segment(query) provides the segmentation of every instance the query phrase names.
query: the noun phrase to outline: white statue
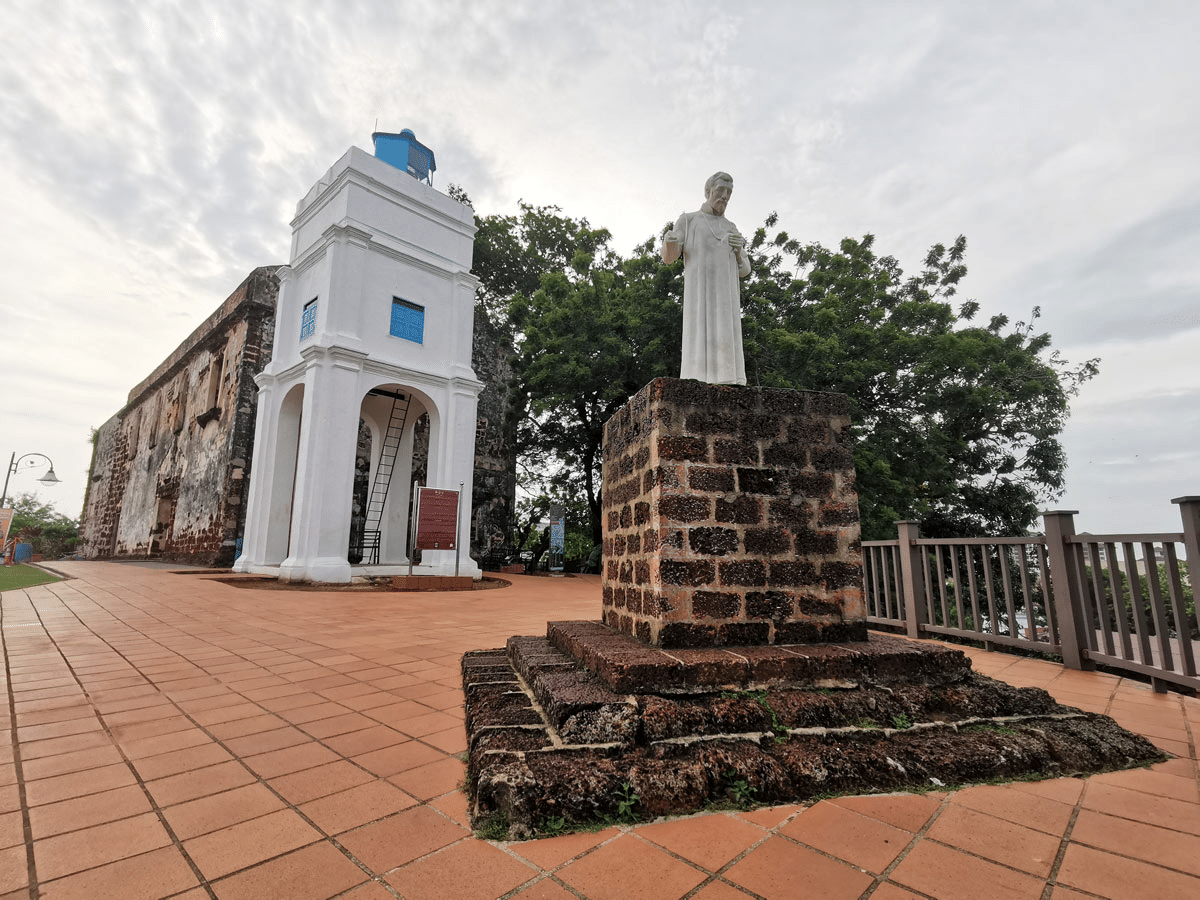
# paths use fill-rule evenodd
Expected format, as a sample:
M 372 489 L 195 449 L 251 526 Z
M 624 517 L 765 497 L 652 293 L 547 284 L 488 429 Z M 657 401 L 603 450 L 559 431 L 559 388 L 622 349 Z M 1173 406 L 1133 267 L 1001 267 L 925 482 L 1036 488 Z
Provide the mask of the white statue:
M 665 235 L 661 256 L 668 265 L 683 255 L 684 260 L 684 294 L 681 378 L 717 384 L 746 384 L 741 326 L 739 279 L 748 275 L 751 269 L 745 239 L 724 215 L 733 185 L 730 174 L 718 171 L 705 182 L 705 202 L 699 211 L 681 214 L 673 227 Z

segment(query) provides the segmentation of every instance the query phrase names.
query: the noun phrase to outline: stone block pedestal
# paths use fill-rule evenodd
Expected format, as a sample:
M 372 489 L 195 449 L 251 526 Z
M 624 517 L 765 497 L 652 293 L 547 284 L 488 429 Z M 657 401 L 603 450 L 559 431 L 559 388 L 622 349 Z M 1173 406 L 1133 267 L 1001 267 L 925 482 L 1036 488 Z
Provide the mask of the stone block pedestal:
M 862 641 L 867 637 L 855 477 L 849 442 L 849 400 L 843 395 L 722 385 L 663 378 L 651 382 L 607 423 L 604 436 L 603 525 L 604 531 L 603 622 L 658 648 L 678 648 Z

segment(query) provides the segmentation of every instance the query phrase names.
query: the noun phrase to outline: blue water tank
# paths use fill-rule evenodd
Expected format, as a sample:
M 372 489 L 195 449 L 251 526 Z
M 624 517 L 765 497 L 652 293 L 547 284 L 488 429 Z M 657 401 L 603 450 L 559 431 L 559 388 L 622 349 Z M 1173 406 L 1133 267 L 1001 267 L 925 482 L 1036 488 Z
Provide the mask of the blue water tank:
M 377 158 L 431 185 L 431 173 L 436 170 L 435 156 L 432 150 L 419 142 L 411 130 L 405 129 L 398 134 L 378 132 L 373 133 L 372 137 Z

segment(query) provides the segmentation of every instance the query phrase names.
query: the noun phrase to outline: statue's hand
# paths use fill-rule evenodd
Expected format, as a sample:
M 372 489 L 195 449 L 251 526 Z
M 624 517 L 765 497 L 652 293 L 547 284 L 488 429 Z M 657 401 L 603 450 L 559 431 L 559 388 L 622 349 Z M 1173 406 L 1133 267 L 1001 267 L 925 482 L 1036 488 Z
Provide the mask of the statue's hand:
M 731 248 L 736 251 L 744 249 L 746 242 L 744 237 L 740 233 L 732 232 L 728 236 L 728 242 Z

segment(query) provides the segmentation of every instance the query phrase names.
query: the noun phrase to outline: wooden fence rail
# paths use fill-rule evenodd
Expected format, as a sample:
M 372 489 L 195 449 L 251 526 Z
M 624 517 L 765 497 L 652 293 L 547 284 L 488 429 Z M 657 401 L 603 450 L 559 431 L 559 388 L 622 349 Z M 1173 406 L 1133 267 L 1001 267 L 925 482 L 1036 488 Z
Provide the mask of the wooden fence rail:
M 976 641 L 991 649 L 1022 648 L 1061 656 L 1066 667 L 1089 669 L 1101 665 L 1149 676 L 1156 690 L 1165 691 L 1170 686 L 1199 690 L 1200 626 L 1193 593 L 1194 573 L 1200 570 L 1200 496 L 1172 500 L 1179 506 L 1183 527 L 1180 533 L 1095 535 L 1075 533 L 1073 510 L 1043 513 L 1043 536 L 921 539 L 915 522 L 899 522 L 897 541 L 863 541 L 864 582 L 869 623 L 903 629 L 911 637 L 952 636 Z

